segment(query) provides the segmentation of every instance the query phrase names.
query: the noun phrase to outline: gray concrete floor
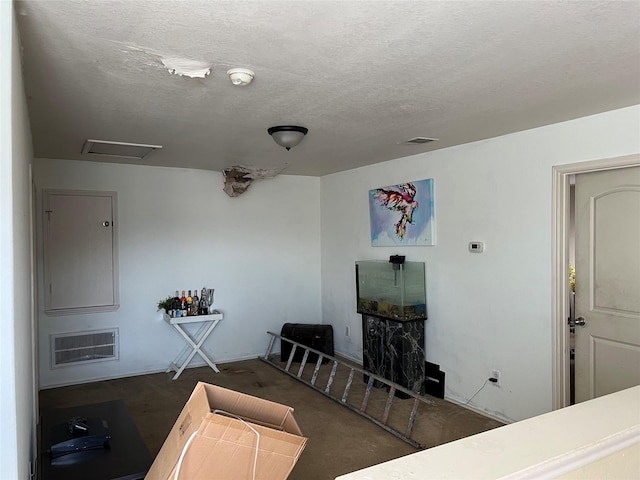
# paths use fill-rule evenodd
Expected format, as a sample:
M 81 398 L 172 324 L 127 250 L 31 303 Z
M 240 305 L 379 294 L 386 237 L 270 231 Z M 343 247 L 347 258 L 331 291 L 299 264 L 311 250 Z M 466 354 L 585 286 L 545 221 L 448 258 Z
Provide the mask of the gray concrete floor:
M 125 401 L 151 454 L 154 458 L 198 380 L 291 406 L 295 409 L 294 415 L 304 434 L 310 440 L 290 476 L 291 480 L 328 480 L 345 473 L 416 452 L 415 448 L 362 417 L 258 359 L 219 365 L 221 373 L 217 374 L 208 367 L 187 369 L 175 382 L 171 374 L 160 373 L 45 390 L 40 392 L 40 408 L 61 408 L 120 399 Z M 503 424 L 436 397 L 428 397 L 428 405 L 421 405 L 413 435 L 414 439 L 428 448 L 500 426 Z M 400 429 L 406 424 L 412 401 L 395 398 L 391 412 L 390 423 Z M 382 408 L 387 392 L 376 388 L 369 401 L 371 408 Z M 360 401 L 365 384 L 354 379 L 350 400 Z M 341 394 L 338 375 L 335 384 Z

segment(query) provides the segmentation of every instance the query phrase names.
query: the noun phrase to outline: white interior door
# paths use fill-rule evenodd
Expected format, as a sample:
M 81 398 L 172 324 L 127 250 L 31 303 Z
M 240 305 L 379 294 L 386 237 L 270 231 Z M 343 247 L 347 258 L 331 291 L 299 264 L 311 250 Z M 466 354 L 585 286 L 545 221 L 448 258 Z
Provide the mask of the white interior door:
M 576 402 L 580 402 L 640 384 L 640 166 L 577 175 L 575 191 L 576 211 L 576 286 L 575 369 L 575 386 Z M 580 325 L 582 317 L 585 325 Z

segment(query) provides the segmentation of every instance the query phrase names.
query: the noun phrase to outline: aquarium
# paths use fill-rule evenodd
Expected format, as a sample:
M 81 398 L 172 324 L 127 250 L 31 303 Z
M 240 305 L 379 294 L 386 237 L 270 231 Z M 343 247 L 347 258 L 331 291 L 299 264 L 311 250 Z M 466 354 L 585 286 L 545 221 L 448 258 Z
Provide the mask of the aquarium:
M 427 318 L 426 303 L 425 274 L 425 264 L 421 262 L 404 262 L 404 257 L 395 256 L 388 261 L 379 260 L 367 261 L 356 261 L 356 268 L 357 313 L 371 315 L 398 321 L 423 320 Z

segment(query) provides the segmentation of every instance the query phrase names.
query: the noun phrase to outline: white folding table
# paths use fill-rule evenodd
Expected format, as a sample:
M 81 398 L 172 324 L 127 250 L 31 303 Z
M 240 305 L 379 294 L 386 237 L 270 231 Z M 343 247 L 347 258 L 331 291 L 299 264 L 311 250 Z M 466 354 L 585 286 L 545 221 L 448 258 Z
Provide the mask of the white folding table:
M 197 353 L 216 373 L 220 373 L 215 363 L 203 352 L 201 348 L 204 342 L 210 335 L 219 322 L 224 318 L 222 313 L 215 314 L 192 316 L 173 318 L 164 313 L 164 320 L 176 329 L 177 332 L 183 337 L 187 344 L 177 356 L 167 369 L 166 372 L 175 371 L 174 380 L 178 378 L 186 367 Z M 183 327 L 182 325 L 200 323 L 202 324 L 196 332 L 191 336 Z

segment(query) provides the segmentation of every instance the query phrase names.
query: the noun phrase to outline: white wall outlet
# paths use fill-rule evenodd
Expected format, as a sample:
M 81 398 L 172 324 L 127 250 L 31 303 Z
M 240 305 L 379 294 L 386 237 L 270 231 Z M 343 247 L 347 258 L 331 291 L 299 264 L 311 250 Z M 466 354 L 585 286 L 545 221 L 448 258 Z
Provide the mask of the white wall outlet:
M 351 331 L 350 326 L 347 325 L 345 330 L 345 334 L 347 337 L 351 337 L 350 336 Z
M 492 369 L 490 372 L 490 379 L 495 379 L 496 381 L 495 382 L 491 380 L 489 381 L 492 385 L 497 387 L 501 387 L 501 373 L 500 371 L 496 369 Z

